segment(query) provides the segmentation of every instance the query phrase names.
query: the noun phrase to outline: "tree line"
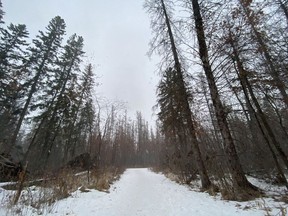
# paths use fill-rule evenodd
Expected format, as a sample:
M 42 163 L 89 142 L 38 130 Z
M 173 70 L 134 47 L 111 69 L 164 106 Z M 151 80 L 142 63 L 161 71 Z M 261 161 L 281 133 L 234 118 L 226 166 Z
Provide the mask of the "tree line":
M 136 121 L 127 117 L 127 112 L 120 108 L 116 104 L 108 105 L 104 103 L 99 103 L 99 99 L 95 97 L 96 77 L 91 64 L 84 65 L 85 56 L 83 37 L 74 34 L 64 41 L 67 37 L 65 32 L 66 22 L 59 16 L 53 17 L 43 32 L 39 31 L 35 38 L 31 40 L 26 25 L 22 24 L 11 24 L 6 26 L 3 20 L 4 13 L 1 5 L 0 17 L 1 21 L 0 32 L 0 139 L 1 168 L 6 160 L 20 161 L 23 166 L 27 164 L 30 174 L 39 173 L 45 173 L 56 170 L 65 166 L 72 160 L 82 155 L 89 166 L 103 167 L 108 166 L 141 166 L 150 164 L 154 159 L 153 146 L 155 141 L 154 134 L 139 111 L 136 115 Z
M 158 100 L 157 104 L 159 125 L 165 140 L 162 146 L 162 167 L 167 167 L 185 176 L 189 176 L 194 173 L 198 173 L 204 190 L 215 188 L 212 182 L 215 175 L 223 180 L 220 186 L 229 190 L 232 198 L 241 199 L 259 195 L 259 190 L 247 180 L 246 173 L 252 173 L 276 175 L 278 181 L 288 186 L 285 176 L 288 166 L 287 130 L 288 120 L 287 86 L 288 82 L 287 71 L 288 60 L 287 43 L 288 21 L 286 1 L 262 1 L 244 0 L 222 1 L 215 0 L 211 1 L 185 0 L 178 1 L 168 0 L 146 0 L 144 6 L 151 19 L 151 28 L 154 35 L 150 43 L 150 55 L 156 53 L 162 57 L 159 67 L 160 80 L 157 92 Z

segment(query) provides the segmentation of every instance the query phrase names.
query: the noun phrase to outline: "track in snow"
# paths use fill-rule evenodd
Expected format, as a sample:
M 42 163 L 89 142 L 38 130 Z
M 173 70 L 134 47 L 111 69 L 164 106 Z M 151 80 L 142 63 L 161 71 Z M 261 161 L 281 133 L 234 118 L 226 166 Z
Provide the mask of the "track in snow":
M 236 202 L 226 202 L 212 197 L 205 193 L 201 193 L 189 190 L 188 187 L 179 185 L 169 180 L 163 175 L 155 173 L 147 169 L 127 169 L 118 181 L 110 188 L 110 193 L 106 193 L 97 191 L 92 191 L 88 193 L 84 193 L 76 192 L 73 196 L 58 202 L 53 212 L 47 215 L 71 215 L 84 216 L 88 215 L 111 216 L 186 216 L 190 215 L 198 216 L 211 215 L 215 216 L 247 215 L 263 215 L 263 211 L 251 209 L 245 211 L 235 207 Z

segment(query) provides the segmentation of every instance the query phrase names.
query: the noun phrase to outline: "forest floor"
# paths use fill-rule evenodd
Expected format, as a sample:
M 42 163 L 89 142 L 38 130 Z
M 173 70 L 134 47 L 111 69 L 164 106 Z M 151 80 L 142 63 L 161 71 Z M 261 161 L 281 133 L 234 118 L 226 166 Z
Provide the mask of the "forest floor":
M 200 216 L 205 215 L 224 216 L 239 215 L 243 216 L 250 215 L 282 215 L 280 212 L 280 206 L 287 211 L 287 204 L 281 202 L 277 202 L 271 198 L 262 198 L 247 202 L 223 201 L 220 195 L 212 196 L 208 194 L 184 185 L 180 185 L 167 178 L 162 174 L 155 173 L 145 168 L 141 169 L 127 169 L 118 181 L 111 186 L 109 192 L 102 192 L 95 190 L 78 190 L 67 198 L 56 202 L 41 211 L 31 207 L 24 206 L 15 214 L 20 215 L 53 215 L 58 216 L 69 215 L 82 216 L 90 215 L 113 216 L 171 216 L 180 216 L 195 215 Z M 1 204 L 7 195 L 6 191 L 0 188 L 0 216 L 5 215 L 11 215 L 13 211 L 2 205 Z

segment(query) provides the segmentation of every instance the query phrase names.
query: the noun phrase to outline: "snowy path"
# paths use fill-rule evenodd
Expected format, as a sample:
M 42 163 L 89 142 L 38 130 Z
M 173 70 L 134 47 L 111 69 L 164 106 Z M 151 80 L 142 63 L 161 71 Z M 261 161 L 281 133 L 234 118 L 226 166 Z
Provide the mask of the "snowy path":
M 154 173 L 146 169 L 127 169 L 119 181 L 114 184 L 108 193 L 93 191 L 86 193 L 77 192 L 71 197 L 58 202 L 50 215 L 69 215 L 86 216 L 90 215 L 105 216 L 186 216 L 190 215 L 198 216 L 211 215 L 215 216 L 248 215 L 264 215 L 263 211 L 253 209 L 243 210 L 236 207 L 237 202 L 228 202 L 214 198 L 205 193 L 201 193 L 192 191 L 187 187 L 179 185 L 169 180 L 163 175 Z M 242 208 L 247 204 L 242 203 Z

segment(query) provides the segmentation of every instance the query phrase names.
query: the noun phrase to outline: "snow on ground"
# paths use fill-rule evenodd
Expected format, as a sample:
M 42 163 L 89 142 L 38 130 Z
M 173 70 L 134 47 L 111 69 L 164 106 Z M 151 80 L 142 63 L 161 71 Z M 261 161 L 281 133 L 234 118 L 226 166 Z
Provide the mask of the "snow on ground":
M 269 183 L 263 179 L 259 179 L 254 177 L 248 176 L 247 177 L 248 181 L 252 183 L 254 185 L 266 192 L 267 195 L 274 196 L 283 195 L 288 192 L 285 186 L 274 185 L 270 183 Z
M 41 212 L 46 215 L 62 216 L 66 215 L 75 216 L 99 215 L 100 216 L 183 216 L 191 215 L 204 216 L 210 215 L 217 216 L 230 216 L 237 215 L 246 216 L 250 215 L 257 216 L 264 215 L 267 213 L 262 209 L 264 206 L 272 208 L 270 214 L 275 215 L 280 211 L 277 207 L 281 205 L 285 207 L 283 203 L 278 203 L 269 198 L 261 199 L 255 201 L 243 202 L 223 201 L 219 196 L 213 197 L 205 193 L 193 191 L 186 186 L 180 185 L 168 179 L 163 174 L 157 174 L 147 169 L 127 169 L 122 176 L 110 189 L 110 193 L 100 192 L 95 190 L 85 193 L 77 191 L 66 199 L 57 202 L 54 206 L 49 209 L 50 213 Z M 22 215 L 37 215 L 40 213 L 30 208 L 26 208 Z M 0 216 L 6 215 L 4 208 L 0 205 Z M 3 191 L 0 190 L 0 203 Z

